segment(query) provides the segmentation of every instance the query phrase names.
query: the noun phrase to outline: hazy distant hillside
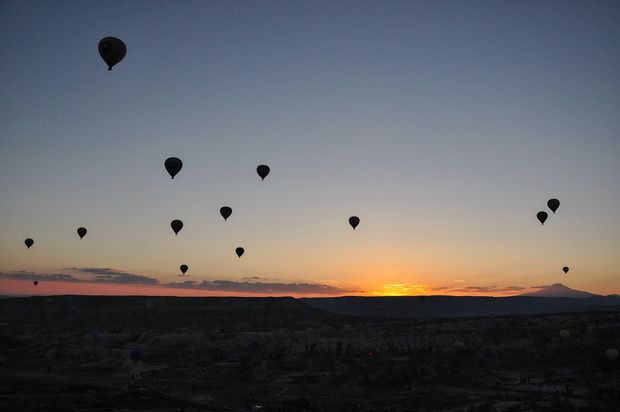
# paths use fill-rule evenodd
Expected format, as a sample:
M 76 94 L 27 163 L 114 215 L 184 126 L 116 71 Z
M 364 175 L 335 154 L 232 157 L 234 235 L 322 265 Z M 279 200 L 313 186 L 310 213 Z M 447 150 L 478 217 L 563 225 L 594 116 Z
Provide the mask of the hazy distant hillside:
M 594 311 L 620 311 L 620 299 L 617 295 L 607 296 L 595 296 L 583 298 L 522 296 L 504 297 L 495 298 L 491 297 L 430 296 L 422 297 L 407 296 L 393 297 L 364 297 L 304 298 L 300 300 L 313 307 L 326 311 L 340 314 L 389 318 L 419 318 L 462 317 L 519 314 L 537 314 Z
M 600 295 L 593 294 L 588 292 L 572 289 L 563 285 L 559 283 L 558 283 L 542 288 L 534 292 L 525 293 L 520 296 L 528 296 L 551 297 L 561 297 L 584 298 L 595 297 Z

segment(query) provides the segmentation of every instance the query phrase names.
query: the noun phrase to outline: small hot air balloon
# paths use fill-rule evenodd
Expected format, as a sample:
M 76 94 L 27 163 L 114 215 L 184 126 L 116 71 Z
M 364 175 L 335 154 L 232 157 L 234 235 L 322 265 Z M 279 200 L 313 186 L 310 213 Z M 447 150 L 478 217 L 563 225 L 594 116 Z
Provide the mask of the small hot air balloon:
M 564 274 L 565 273 L 567 273 L 569 271 L 569 267 L 563 267 Z
M 355 216 L 351 216 L 349 219 L 349 223 L 355 231 L 355 228 L 359 225 L 360 221 L 359 217 Z
M 237 247 L 235 250 L 236 253 L 239 258 L 244 254 L 244 248 L 241 247 Z
M 87 229 L 83 227 L 81 227 L 77 229 L 77 232 L 81 240 L 87 233 Z
M 270 169 L 269 166 L 265 165 L 259 165 L 256 170 L 257 170 L 258 175 L 261 177 L 261 180 L 265 180 L 263 179 L 270 173 Z
M 541 211 L 537 213 L 537 217 L 540 222 L 544 225 L 544 223 L 548 217 L 548 215 L 546 212 L 542 211 Z
M 618 359 L 619 353 L 616 349 L 611 348 L 606 350 L 605 354 L 608 359 L 613 362 L 614 361 Z
M 35 287 L 36 286 L 38 285 L 38 281 L 35 280 L 33 283 Z
M 559 208 L 560 203 L 558 199 L 553 198 L 553 199 L 548 200 L 547 205 L 552 211 L 555 215 L 556 210 Z
M 166 159 L 165 164 L 164 162 L 165 168 L 170 175 L 173 180 L 175 176 L 181 170 L 183 165 L 182 161 L 178 158 L 174 157 L 169 157 L 171 158 Z
M 34 244 L 34 240 L 30 238 L 26 238 L 24 242 L 28 249 Z
M 175 233 L 176 236 L 180 230 L 181 230 L 183 226 L 183 222 L 180 220 L 174 220 L 171 223 L 171 227 L 172 229 Z
M 232 208 L 231 208 L 227 206 L 223 206 L 225 207 L 221 207 L 220 212 L 221 216 L 224 218 L 225 222 L 229 216 L 230 217 L 232 213 Z
M 561 330 L 560 333 L 560 337 L 563 339 L 568 339 L 570 336 L 570 332 L 567 330 Z
M 184 264 L 180 266 L 180 269 L 183 275 L 187 272 L 188 268 L 188 266 Z
M 112 70 L 112 67 L 122 61 L 126 54 L 127 50 L 125 43 L 121 40 L 117 38 L 113 37 L 106 37 L 99 41 L 98 48 L 99 54 L 108 66 L 108 70 Z
M 93 337 L 94 338 L 95 338 L 99 335 L 100 331 L 97 329 L 92 329 L 90 333 Z

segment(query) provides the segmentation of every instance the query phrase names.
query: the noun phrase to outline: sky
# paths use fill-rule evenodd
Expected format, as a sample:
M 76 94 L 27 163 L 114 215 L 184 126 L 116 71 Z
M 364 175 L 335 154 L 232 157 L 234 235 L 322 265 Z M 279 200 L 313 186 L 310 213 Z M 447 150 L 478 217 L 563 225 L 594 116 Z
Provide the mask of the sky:
M 1 52 L 0 171 L 0 294 L 91 294 L 205 296 L 470 295 L 503 296 L 519 294 L 556 283 L 602 295 L 620 293 L 620 2 L 614 1 L 234 1 L 6 1 L 0 1 L 0 31 L 5 39 Z M 110 71 L 97 52 L 100 39 L 115 36 L 127 44 L 127 56 Z M 182 159 L 183 169 L 173 180 L 163 166 L 168 156 Z M 255 171 L 261 163 L 271 167 L 263 182 Z M 554 215 L 546 206 L 550 197 L 562 202 Z M 177 236 L 169 225 L 175 218 L 185 222 Z M 225 205 L 234 211 L 225 222 L 218 212 Z M 550 214 L 543 226 L 535 216 L 541 210 Z M 347 222 L 351 215 L 361 218 L 355 231 Z M 83 240 L 75 233 L 79 226 L 89 230 Z M 246 251 L 240 259 L 234 252 L 238 246 Z M 26 237 L 35 240 L 31 249 L 24 245 Z M 183 263 L 190 268 L 180 277 Z

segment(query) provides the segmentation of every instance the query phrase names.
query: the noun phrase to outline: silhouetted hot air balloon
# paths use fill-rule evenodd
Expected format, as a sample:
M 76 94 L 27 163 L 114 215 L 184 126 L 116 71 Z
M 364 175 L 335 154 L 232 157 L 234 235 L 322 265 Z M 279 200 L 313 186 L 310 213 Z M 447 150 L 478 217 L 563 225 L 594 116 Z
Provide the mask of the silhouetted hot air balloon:
M 564 274 L 565 273 L 567 273 L 569 271 L 569 267 L 563 267 Z
M 176 236 L 180 230 L 181 230 L 183 226 L 183 222 L 180 220 L 174 220 L 171 223 L 171 227 L 172 229 L 175 233 Z
M 77 232 L 81 239 L 87 234 L 87 229 L 83 227 L 79 227 L 77 230 Z
M 235 250 L 236 253 L 239 258 L 244 254 L 244 248 L 241 247 L 237 247 Z
M 34 244 L 34 240 L 30 238 L 26 238 L 24 242 L 28 249 Z
M 349 223 L 355 231 L 355 228 L 359 225 L 360 221 L 359 217 L 355 216 L 351 216 L 349 219 Z
M 183 275 L 187 272 L 188 268 L 188 266 L 184 264 L 180 266 L 180 269 Z
M 542 211 L 541 211 L 537 213 L 537 217 L 541 224 L 545 224 L 544 223 L 548 217 L 548 215 L 546 212 Z
M 269 166 L 265 165 L 259 165 L 256 170 L 257 170 L 258 175 L 261 177 L 261 180 L 265 180 L 263 179 L 270 173 L 270 169 Z
M 549 200 L 548 199 L 547 205 L 552 211 L 555 215 L 556 210 L 559 208 L 560 204 L 559 200 L 554 198 Z
M 125 43 L 121 40 L 117 38 L 113 37 L 106 37 L 99 41 L 98 48 L 99 54 L 108 66 L 108 70 L 112 70 L 112 67 L 122 61 L 126 54 L 127 50 Z
M 165 160 L 165 167 L 167 171 L 170 175 L 173 180 L 174 176 L 181 170 L 183 165 L 182 161 L 178 158 L 174 157 L 171 157 Z
M 227 218 L 231 216 L 232 212 L 232 208 L 231 208 L 227 206 L 223 206 L 225 207 L 221 207 L 220 212 L 221 216 L 225 219 L 223 220 L 227 220 Z
M 33 283 L 35 287 L 36 286 L 38 285 L 38 281 L 35 280 Z

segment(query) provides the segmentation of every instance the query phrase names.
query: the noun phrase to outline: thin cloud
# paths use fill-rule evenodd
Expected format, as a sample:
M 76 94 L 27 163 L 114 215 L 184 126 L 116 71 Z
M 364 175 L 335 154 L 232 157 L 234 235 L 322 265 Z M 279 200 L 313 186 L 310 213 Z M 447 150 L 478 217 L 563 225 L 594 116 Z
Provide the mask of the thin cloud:
M 294 295 L 307 294 L 336 295 L 355 293 L 360 291 L 351 290 L 323 284 L 305 283 L 279 283 L 249 282 L 247 281 L 241 282 L 226 280 L 214 280 L 212 281 L 205 281 L 198 283 L 194 281 L 179 282 L 164 284 L 168 287 L 179 288 L 187 288 L 214 291 L 241 292 L 245 293 L 268 294 L 296 294 Z
M 28 280 L 49 281 L 72 282 L 89 282 L 86 280 L 80 279 L 73 276 L 69 274 L 61 273 L 47 273 L 41 274 L 33 272 L 21 271 L 15 272 L 0 272 L 0 277 L 8 278 L 18 280 Z
M 460 288 L 450 287 L 438 287 L 432 288 L 433 293 L 434 292 L 445 294 L 455 294 L 453 293 L 462 294 L 500 294 L 515 293 L 522 292 L 528 289 L 528 288 L 517 286 L 501 286 L 494 285 L 490 286 L 468 286 Z
M 124 271 L 111 268 L 101 268 L 86 267 L 82 268 L 72 268 L 70 269 L 85 274 L 90 275 L 94 275 L 90 282 L 99 283 L 112 283 L 127 284 L 150 285 L 158 285 L 160 280 L 148 276 L 129 273 Z

